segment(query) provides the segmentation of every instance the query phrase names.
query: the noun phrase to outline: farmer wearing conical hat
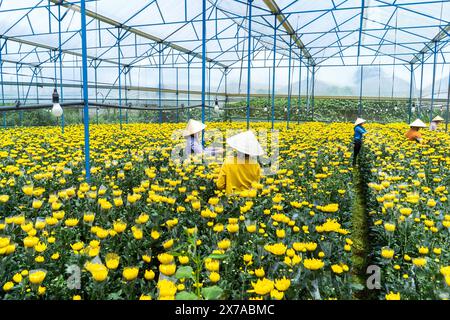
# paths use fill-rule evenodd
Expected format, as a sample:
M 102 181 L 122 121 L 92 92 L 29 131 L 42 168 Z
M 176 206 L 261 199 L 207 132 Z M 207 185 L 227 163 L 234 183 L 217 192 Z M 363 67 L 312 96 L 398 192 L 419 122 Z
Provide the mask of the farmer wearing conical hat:
M 232 148 L 237 151 L 237 156 L 226 159 L 220 171 L 218 179 L 216 183 L 218 190 L 225 190 L 226 194 L 231 194 L 250 189 L 253 182 L 259 182 L 261 173 L 261 169 L 255 157 L 263 155 L 264 152 L 260 144 L 252 131 L 247 131 L 231 137 L 226 140 L 228 145 Z
M 367 133 L 366 129 L 364 127 L 365 120 L 361 118 L 357 118 L 354 124 L 354 149 L 353 162 L 353 166 L 355 166 L 357 157 L 362 147 L 363 135 Z
M 419 119 L 416 119 L 415 121 L 410 124 L 410 130 L 406 132 L 405 136 L 411 141 L 415 141 L 419 143 L 421 142 L 422 138 L 420 131 L 419 133 L 420 128 L 426 128 L 426 124 Z
M 437 117 L 433 118 L 430 124 L 430 128 L 429 126 L 430 131 L 436 131 L 438 128 L 439 123 L 445 120 L 441 117 L 439 116 L 435 116 Z
M 221 152 L 221 149 L 211 148 L 204 148 L 202 144 L 199 140 L 199 135 L 207 126 L 201 122 L 191 119 L 190 119 L 187 125 L 185 130 L 183 131 L 183 135 L 186 139 L 186 145 L 185 152 L 187 155 L 196 154 L 200 154 L 205 153 L 214 155 Z

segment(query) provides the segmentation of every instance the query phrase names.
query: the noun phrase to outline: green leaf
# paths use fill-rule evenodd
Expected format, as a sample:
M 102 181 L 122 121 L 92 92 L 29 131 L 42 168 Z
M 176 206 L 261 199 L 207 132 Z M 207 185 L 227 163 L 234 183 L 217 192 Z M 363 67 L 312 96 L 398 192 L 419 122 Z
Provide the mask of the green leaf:
M 202 293 L 203 297 L 207 300 L 217 300 L 223 293 L 223 289 L 217 286 L 213 286 L 211 287 L 207 287 L 202 289 Z
M 188 266 L 185 266 L 178 268 L 176 272 L 175 277 L 178 279 L 186 278 L 187 279 L 194 279 L 193 275 L 193 271 L 192 267 Z
M 208 258 L 209 258 L 217 260 L 221 260 L 226 258 L 228 256 L 225 254 L 212 254 L 207 257 Z
M 350 286 L 353 290 L 358 291 L 360 291 L 364 289 L 365 288 L 362 284 L 358 283 L 351 283 Z
M 190 292 L 183 291 L 178 293 L 177 293 L 175 297 L 177 301 L 178 300 L 199 300 L 199 298 L 194 293 Z
M 110 293 L 107 297 L 108 300 L 119 300 L 122 293 L 122 290 L 117 291 L 119 292 Z

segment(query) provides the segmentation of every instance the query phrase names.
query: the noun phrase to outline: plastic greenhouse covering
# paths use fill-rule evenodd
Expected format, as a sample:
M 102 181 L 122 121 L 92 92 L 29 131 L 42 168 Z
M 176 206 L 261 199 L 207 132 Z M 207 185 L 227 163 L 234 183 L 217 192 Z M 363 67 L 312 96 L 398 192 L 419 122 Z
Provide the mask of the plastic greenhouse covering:
M 410 67 L 413 67 L 413 96 L 417 99 L 420 86 L 422 96 L 430 98 L 434 79 L 435 98 L 445 98 L 447 93 L 450 2 L 430 0 L 401 1 L 369 0 L 328 0 L 318 1 L 296 0 L 253 0 L 252 5 L 252 29 L 249 35 L 249 0 L 208 0 L 206 4 L 206 72 L 209 103 L 218 95 L 222 100 L 225 92 L 243 94 L 247 91 L 247 58 L 250 51 L 252 77 L 250 89 L 251 94 L 263 94 L 270 92 L 274 64 L 277 69 L 275 87 L 277 93 L 287 94 L 290 83 L 293 91 L 312 90 L 312 85 L 306 86 L 314 71 L 315 95 L 331 95 L 396 96 L 407 97 L 409 93 Z M 86 1 L 87 17 L 87 52 L 89 64 L 88 72 L 91 96 L 99 93 L 102 99 L 118 99 L 118 87 L 127 87 L 129 99 L 157 99 L 156 89 L 186 90 L 182 98 L 185 102 L 201 90 L 202 50 L 202 0 L 136 0 L 125 3 L 121 0 Z M 0 4 L 0 26 L 4 96 L 7 101 L 35 102 L 39 95 L 46 96 L 47 87 L 37 86 L 30 90 L 28 84 L 64 84 L 65 100 L 81 98 L 81 34 L 80 1 L 38 0 L 2 0 Z M 344 82 L 350 89 L 336 91 L 329 88 Z M 170 105 L 174 97 L 165 91 L 162 98 Z M 291 83 L 288 80 L 289 54 L 292 59 Z M 360 86 L 361 66 L 364 66 L 364 83 Z M 138 88 L 153 88 L 148 93 Z

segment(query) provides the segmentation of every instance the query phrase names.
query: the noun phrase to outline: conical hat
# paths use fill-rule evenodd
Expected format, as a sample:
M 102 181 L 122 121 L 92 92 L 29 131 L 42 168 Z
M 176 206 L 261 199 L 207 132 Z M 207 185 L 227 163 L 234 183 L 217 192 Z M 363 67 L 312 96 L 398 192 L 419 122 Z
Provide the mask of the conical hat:
M 260 156 L 264 154 L 262 147 L 255 136 L 252 131 L 247 131 L 238 134 L 226 139 L 228 145 L 240 152 L 252 156 Z
M 435 122 L 439 121 L 443 121 L 446 119 L 441 118 L 443 117 L 437 116 L 431 120 Z
M 366 122 L 367 121 L 361 118 L 357 118 L 354 124 L 354 126 L 357 126 L 358 125 Z
M 417 119 L 409 125 L 411 126 L 409 127 L 418 127 L 425 128 L 426 126 L 426 124 L 419 119 Z
M 207 127 L 206 126 L 206 125 L 201 122 L 191 119 L 190 119 L 187 125 L 185 130 L 183 131 L 183 135 L 184 137 L 189 136 L 196 133 L 200 132 Z

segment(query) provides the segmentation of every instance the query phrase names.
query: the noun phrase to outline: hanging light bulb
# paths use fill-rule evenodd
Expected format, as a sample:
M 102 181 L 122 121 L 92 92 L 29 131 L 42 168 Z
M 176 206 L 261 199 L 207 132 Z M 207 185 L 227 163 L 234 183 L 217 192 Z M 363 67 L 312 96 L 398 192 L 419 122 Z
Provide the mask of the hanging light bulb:
M 268 111 L 267 107 L 264 107 L 264 112 L 267 112 Z
M 287 112 L 287 108 L 285 106 L 284 111 L 285 112 Z
M 63 110 L 59 103 L 59 95 L 56 88 L 55 88 L 53 93 L 52 96 L 53 105 L 52 110 L 52 114 L 56 117 L 58 117 L 62 116 L 63 112 Z

